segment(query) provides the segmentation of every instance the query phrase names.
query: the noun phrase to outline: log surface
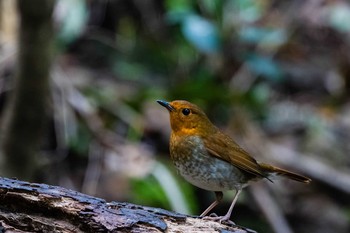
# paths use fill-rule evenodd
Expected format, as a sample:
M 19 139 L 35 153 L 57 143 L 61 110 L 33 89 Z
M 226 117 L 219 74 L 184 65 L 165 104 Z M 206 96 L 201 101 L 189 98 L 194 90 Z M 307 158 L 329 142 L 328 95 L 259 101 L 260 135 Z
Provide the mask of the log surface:
M 227 233 L 231 232 L 238 233 L 255 232 L 238 226 L 229 226 L 210 221 L 197 218 L 157 208 L 147 207 L 128 203 L 114 202 L 106 202 L 105 200 L 87 195 L 61 187 L 44 184 L 30 183 L 22 181 L 0 177 L 0 232 L 180 232 L 184 232 L 188 233 L 195 232 L 218 232 Z

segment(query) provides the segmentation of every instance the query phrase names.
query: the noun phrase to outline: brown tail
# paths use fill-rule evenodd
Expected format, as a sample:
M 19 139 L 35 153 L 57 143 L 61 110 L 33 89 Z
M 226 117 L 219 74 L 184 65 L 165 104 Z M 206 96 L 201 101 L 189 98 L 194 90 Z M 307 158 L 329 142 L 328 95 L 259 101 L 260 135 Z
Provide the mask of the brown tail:
M 306 183 L 310 183 L 311 181 L 311 179 L 307 177 L 291 172 L 268 164 L 262 163 L 258 164 L 268 173 L 274 173 L 281 176 L 294 180 L 299 182 Z

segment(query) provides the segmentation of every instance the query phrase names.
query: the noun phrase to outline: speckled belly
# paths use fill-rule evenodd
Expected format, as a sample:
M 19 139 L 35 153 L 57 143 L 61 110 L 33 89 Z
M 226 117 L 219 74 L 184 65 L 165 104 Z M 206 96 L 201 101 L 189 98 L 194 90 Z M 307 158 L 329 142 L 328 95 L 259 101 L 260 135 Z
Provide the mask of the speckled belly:
M 242 188 L 247 184 L 248 179 L 245 173 L 227 162 L 210 155 L 205 148 L 202 141 L 199 137 L 192 136 L 172 146 L 171 149 L 172 159 L 178 171 L 187 181 L 196 186 L 203 189 L 213 191 L 222 191 Z M 186 150 L 178 150 L 177 146 L 189 148 Z

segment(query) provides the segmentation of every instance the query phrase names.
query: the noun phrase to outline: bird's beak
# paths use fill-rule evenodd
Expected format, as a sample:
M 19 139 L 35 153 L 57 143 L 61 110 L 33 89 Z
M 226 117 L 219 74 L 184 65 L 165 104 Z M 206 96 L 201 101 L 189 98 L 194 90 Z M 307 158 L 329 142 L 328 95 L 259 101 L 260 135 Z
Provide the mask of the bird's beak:
M 175 110 L 176 109 L 169 104 L 171 103 L 161 100 L 157 100 L 158 103 L 169 110 L 171 112 Z

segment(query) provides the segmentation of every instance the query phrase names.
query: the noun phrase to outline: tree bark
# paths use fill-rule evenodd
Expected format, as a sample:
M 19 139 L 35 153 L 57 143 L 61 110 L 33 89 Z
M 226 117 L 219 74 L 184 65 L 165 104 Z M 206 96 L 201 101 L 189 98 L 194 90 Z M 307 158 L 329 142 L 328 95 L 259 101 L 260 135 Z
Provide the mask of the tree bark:
M 0 177 L 0 232 L 78 232 L 187 232 L 185 233 L 198 232 L 220 232 L 245 233 L 254 231 L 238 226 L 229 226 L 210 221 L 188 216 L 173 212 L 161 209 L 136 205 L 128 203 L 110 202 L 109 203 L 102 199 L 90 196 L 60 187 L 43 184 L 31 183 Z
M 14 176 L 23 179 L 32 179 L 36 166 L 36 157 L 40 144 L 42 140 L 41 136 L 43 131 L 48 110 L 49 96 L 49 73 L 51 64 L 53 35 L 52 14 L 55 1 L 49 0 L 36 0 L 36 2 L 24 0 L 17 0 L 18 11 L 20 18 L 19 40 L 18 44 L 19 48 L 17 70 L 13 92 L 5 110 L 5 116 L 3 132 L 3 137 L 1 141 L 2 153 L 0 174 L 8 176 Z

